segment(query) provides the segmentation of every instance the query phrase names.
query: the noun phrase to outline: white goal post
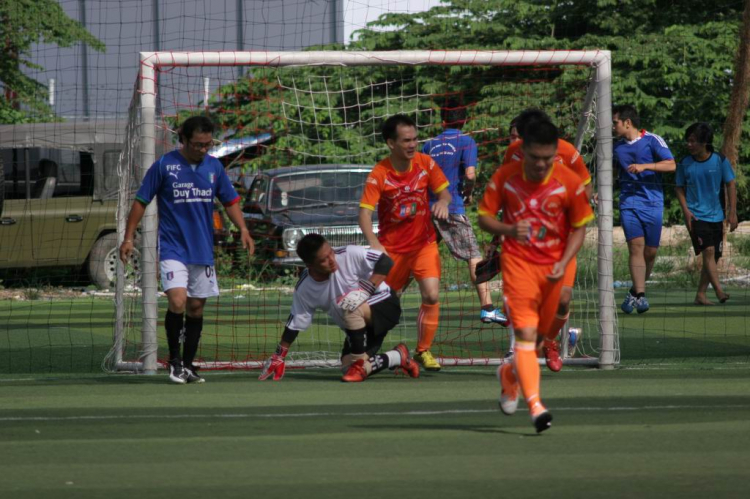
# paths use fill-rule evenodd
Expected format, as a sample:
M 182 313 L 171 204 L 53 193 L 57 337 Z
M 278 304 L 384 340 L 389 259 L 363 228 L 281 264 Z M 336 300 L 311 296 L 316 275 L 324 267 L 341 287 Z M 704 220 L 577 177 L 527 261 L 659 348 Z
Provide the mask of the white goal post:
M 412 66 L 423 65 L 446 66 L 584 66 L 591 69 L 592 74 L 579 121 L 575 144 L 579 149 L 588 124 L 595 123 L 595 178 L 598 196 L 597 216 L 598 326 L 598 357 L 570 359 L 566 363 L 594 365 L 604 369 L 612 369 L 619 361 L 613 281 L 613 183 L 611 95 L 611 54 L 604 50 L 558 51 L 409 51 L 375 52 L 319 51 L 284 52 L 251 51 L 245 52 L 144 52 L 140 54 L 140 69 L 138 86 L 140 157 L 139 164 L 143 175 L 156 158 L 158 74 L 178 67 L 213 66 L 280 67 L 305 66 Z M 114 346 L 110 356 L 110 365 L 119 370 L 133 370 L 151 375 L 157 371 L 157 217 L 155 203 L 150 203 L 141 225 L 141 269 L 142 317 L 140 354 L 138 361 L 127 361 L 122 354 L 125 331 L 123 315 L 118 311 L 114 334 Z M 480 362 L 458 359 L 452 365 L 500 363 L 503 359 L 484 359 Z M 289 365 L 329 366 L 329 361 L 292 361 Z M 124 268 L 118 261 L 118 294 L 122 300 Z M 123 241 L 124 225 L 122 218 L 120 213 L 119 243 Z M 130 208 L 121 204 L 121 210 Z

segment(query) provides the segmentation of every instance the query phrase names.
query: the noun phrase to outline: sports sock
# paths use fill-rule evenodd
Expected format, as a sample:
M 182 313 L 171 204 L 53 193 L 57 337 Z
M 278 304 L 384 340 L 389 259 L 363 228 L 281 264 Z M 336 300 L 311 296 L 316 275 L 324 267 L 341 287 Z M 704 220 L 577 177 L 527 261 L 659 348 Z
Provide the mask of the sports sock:
M 637 294 L 634 288 L 630 288 L 629 292 L 633 297 L 637 297 Z
M 564 316 L 555 315 L 554 319 L 552 323 L 549 331 L 544 333 L 545 341 L 554 341 L 557 337 L 560 331 L 568 320 L 569 316 L 569 313 Z
M 177 359 L 180 359 L 180 336 L 182 332 L 183 326 L 184 313 L 175 313 L 169 310 L 168 309 L 164 321 L 165 326 L 169 351 L 169 355 L 170 361 Z
M 439 322 L 439 312 L 440 306 L 437 302 L 436 304 L 422 304 L 418 316 L 417 321 L 418 337 L 417 352 L 429 351 L 438 328 Z
M 390 360 L 387 354 L 377 354 L 370 357 L 369 361 L 372 367 L 371 374 L 374 374 L 389 368 L 390 364 Z
M 636 297 L 639 298 L 645 297 L 645 292 L 640 292 L 642 293 L 637 293 Z
M 518 379 L 516 375 L 512 364 L 504 364 L 501 368 L 500 374 L 502 379 L 503 386 L 511 387 L 518 384 Z
M 196 317 L 186 316 L 185 325 L 185 341 L 183 349 L 183 364 L 186 366 L 191 366 L 197 352 L 201 335 L 203 324 L 203 317 Z
M 525 399 L 530 409 L 534 406 L 535 403 L 540 402 L 540 368 L 537 359 L 535 342 L 517 340 L 515 346 L 514 365 L 520 386 Z

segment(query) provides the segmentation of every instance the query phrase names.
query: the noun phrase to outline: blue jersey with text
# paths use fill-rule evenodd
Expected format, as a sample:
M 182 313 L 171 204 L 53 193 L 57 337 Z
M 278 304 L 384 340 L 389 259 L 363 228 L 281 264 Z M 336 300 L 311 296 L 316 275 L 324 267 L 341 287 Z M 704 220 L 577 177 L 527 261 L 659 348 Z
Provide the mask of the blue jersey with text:
M 443 133 L 425 143 L 421 152 L 429 155 L 440 167 L 449 182 L 448 189 L 452 197 L 449 209 L 450 214 L 466 214 L 460 189 L 460 185 L 466 168 L 477 166 L 477 147 L 475 142 L 470 136 L 462 134 L 458 129 L 446 129 Z M 430 192 L 430 205 L 434 204 L 438 198 Z
M 699 220 L 709 222 L 720 222 L 724 220 L 724 213 L 722 208 L 720 194 L 722 184 L 734 180 L 735 176 L 730 163 L 726 158 L 713 152 L 710 157 L 704 161 L 698 161 L 691 156 L 684 158 L 677 167 L 676 176 L 676 185 L 684 188 L 688 207 L 691 213 Z
M 161 260 L 173 259 L 188 265 L 213 265 L 213 203 L 215 196 L 227 207 L 239 201 L 239 197 L 225 172 L 222 164 L 214 157 L 206 155 L 195 171 L 179 151 L 173 151 L 164 155 L 151 166 L 143 180 L 142 184 L 136 195 L 138 201 L 148 205 L 156 195 L 159 220 L 159 256 Z
M 633 209 L 648 207 L 663 209 L 663 198 L 662 173 L 648 170 L 639 173 L 629 173 L 627 169 L 629 165 L 655 163 L 665 160 L 674 159 L 666 143 L 660 136 L 642 130 L 639 136 L 632 141 L 621 139 L 614 144 L 614 160 L 619 170 L 620 192 L 620 208 Z

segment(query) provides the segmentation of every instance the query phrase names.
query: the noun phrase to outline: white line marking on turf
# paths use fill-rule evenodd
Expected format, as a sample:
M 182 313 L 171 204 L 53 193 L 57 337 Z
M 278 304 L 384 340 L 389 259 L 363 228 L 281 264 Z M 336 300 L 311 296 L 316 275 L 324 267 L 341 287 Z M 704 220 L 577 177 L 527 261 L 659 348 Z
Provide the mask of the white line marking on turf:
M 252 419 L 313 418 L 338 416 L 343 417 L 418 416 L 499 413 L 499 410 L 493 409 L 461 410 L 454 410 L 417 411 L 347 412 L 273 413 L 265 413 L 251 414 L 247 413 L 211 414 L 137 415 L 102 415 L 80 416 L 56 416 L 0 417 L 0 422 L 49 421 L 91 421 L 161 419 L 165 420 L 182 419 L 241 419 L 245 418 Z M 586 407 L 551 407 L 552 412 L 568 411 L 597 412 L 644 411 L 673 410 L 705 410 L 707 406 L 695 405 L 665 405 L 661 406 L 652 406 Z M 712 410 L 729 409 L 749 409 L 750 405 L 746 404 L 711 406 Z

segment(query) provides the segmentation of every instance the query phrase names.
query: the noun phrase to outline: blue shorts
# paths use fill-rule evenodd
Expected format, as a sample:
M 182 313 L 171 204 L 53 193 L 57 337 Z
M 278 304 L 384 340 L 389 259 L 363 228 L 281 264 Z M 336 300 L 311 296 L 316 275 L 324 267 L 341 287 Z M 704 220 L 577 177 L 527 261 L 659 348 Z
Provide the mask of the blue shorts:
M 655 208 L 647 207 L 639 209 L 621 209 L 620 212 L 621 225 L 624 231 L 626 241 L 641 237 L 645 238 L 645 245 L 651 247 L 659 247 L 662 227 L 663 213 L 663 208 Z

